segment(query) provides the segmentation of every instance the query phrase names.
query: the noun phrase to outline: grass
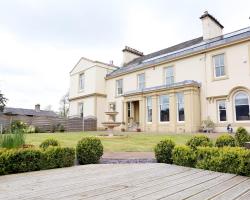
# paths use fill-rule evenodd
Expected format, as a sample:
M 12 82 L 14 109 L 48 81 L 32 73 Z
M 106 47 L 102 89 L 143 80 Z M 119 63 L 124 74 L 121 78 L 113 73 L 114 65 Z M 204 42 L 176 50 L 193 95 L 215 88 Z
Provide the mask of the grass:
M 183 144 L 195 134 L 160 134 L 152 133 L 154 134 L 146 133 L 124 133 L 124 135 L 117 136 L 111 137 L 104 137 L 100 135 L 104 133 L 95 132 L 93 133 L 87 132 L 74 132 L 70 133 L 44 133 L 26 134 L 26 144 L 32 144 L 38 147 L 42 141 L 49 138 L 53 138 L 59 141 L 62 146 L 69 147 L 75 147 L 77 143 L 82 137 L 91 136 L 98 136 L 101 140 L 104 147 L 104 151 L 109 152 L 149 152 L 153 151 L 154 146 L 160 141 L 164 139 L 171 139 L 177 144 Z

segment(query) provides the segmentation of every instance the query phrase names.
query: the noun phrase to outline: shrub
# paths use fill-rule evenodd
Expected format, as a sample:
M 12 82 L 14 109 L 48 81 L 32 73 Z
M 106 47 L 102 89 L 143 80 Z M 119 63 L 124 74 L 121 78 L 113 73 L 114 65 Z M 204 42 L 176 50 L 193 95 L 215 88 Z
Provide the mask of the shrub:
M 57 168 L 68 167 L 74 165 L 75 155 L 75 149 L 66 147 L 65 148 L 61 147 L 48 147 L 43 153 L 44 158 L 43 163 L 43 168 L 46 169 Z
M 191 147 L 183 145 L 178 145 L 180 146 L 175 146 L 172 155 L 173 163 L 177 165 L 192 167 L 196 166 L 195 165 L 195 153 L 192 149 Z
M 0 168 L 2 168 L 1 172 L 0 173 L 3 174 L 17 173 L 24 172 L 40 170 L 42 165 L 42 154 L 40 150 L 34 149 L 12 149 L 14 150 L 9 150 L 5 152 L 0 155 L 0 160 L 4 161 L 4 162 Z
M 8 134 L 0 135 L 0 147 L 3 148 L 7 148 L 9 149 L 14 148 L 18 148 L 25 144 L 25 138 L 24 134 L 20 132 L 21 133 L 16 132 L 13 134 Z
M 243 151 L 241 151 L 241 163 L 239 167 L 238 173 L 241 175 L 248 176 L 250 176 L 250 150 L 246 149 Z
M 202 169 L 206 169 L 206 170 L 210 169 L 211 163 L 215 161 L 212 160 L 212 158 L 219 156 L 219 151 L 218 147 L 198 147 L 196 151 L 196 167 Z
M 220 147 L 229 146 L 234 147 L 235 145 L 235 141 L 234 137 L 228 134 L 224 134 L 224 135 L 219 136 L 216 140 L 215 146 Z
M 175 146 L 175 143 L 171 140 L 162 140 L 164 141 L 159 141 L 161 142 L 157 144 L 154 149 L 155 155 L 157 162 L 163 163 L 167 163 L 172 164 L 173 160 L 172 159 L 172 152 Z
M 207 136 L 203 135 L 195 135 L 197 136 L 193 136 L 190 140 L 188 140 L 186 144 L 192 148 L 193 149 L 195 149 L 199 146 L 213 146 L 212 142 Z
M 99 138 L 91 137 L 87 137 L 82 139 L 78 142 L 76 149 L 76 153 L 79 164 L 93 164 L 98 163 L 100 158 L 103 154 L 103 146 Z
M 27 128 L 27 125 L 23 122 L 19 120 L 14 120 L 16 121 L 12 121 L 10 131 L 11 129 L 11 133 L 16 133 L 16 132 L 20 133 L 20 132 L 24 133 Z
M 27 127 L 25 131 L 27 133 L 35 133 L 35 126 L 33 125 L 31 125 Z
M 48 169 L 62 167 L 68 167 L 74 165 L 75 156 L 75 152 L 74 148 L 51 147 L 45 150 L 31 148 L 23 149 L 1 150 L 0 157 L 0 175 L 7 174 L 25 172 L 34 171 L 44 169 Z
M 53 147 L 58 146 L 60 146 L 59 142 L 55 139 L 51 138 L 45 140 L 38 146 L 41 148 L 45 149 L 49 147 L 50 146 L 55 146 Z
M 235 138 L 237 146 L 243 147 L 245 145 L 245 141 L 246 142 L 250 141 L 250 136 L 248 134 L 247 130 L 245 128 L 241 127 L 240 127 L 238 128 L 237 128 L 235 136 Z

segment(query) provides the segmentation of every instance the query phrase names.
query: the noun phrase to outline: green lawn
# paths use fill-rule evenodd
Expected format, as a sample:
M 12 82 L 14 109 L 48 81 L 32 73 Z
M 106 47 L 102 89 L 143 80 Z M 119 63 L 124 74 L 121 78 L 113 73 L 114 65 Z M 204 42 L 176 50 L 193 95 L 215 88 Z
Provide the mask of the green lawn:
M 78 132 L 76 133 L 46 133 L 26 134 L 26 144 L 32 144 L 38 146 L 44 140 L 48 138 L 52 138 L 56 139 L 60 142 L 62 146 L 75 147 L 78 141 L 82 138 L 88 136 L 98 136 L 101 140 L 104 147 L 104 151 L 109 152 L 134 152 L 139 151 L 143 152 L 153 151 L 154 146 L 160 141 L 164 139 L 171 139 L 177 143 L 175 144 L 183 144 L 190 138 L 195 134 L 166 134 L 132 133 L 124 133 L 124 135 L 109 137 L 99 136 L 102 134 L 107 134 L 105 133 L 100 133 L 96 132 L 92 133 L 87 132 Z

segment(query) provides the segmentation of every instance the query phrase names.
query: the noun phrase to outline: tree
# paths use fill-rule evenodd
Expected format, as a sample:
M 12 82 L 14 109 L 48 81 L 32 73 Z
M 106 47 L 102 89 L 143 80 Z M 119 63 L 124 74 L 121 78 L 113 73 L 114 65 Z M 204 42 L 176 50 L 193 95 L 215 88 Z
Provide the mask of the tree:
M 5 107 L 7 102 L 7 98 L 5 98 L 3 94 L 2 94 L 0 90 L 0 112 L 3 112 L 4 108 Z
M 68 116 L 69 108 L 69 92 L 68 92 L 61 98 L 60 103 L 60 115 L 64 117 L 67 117 Z

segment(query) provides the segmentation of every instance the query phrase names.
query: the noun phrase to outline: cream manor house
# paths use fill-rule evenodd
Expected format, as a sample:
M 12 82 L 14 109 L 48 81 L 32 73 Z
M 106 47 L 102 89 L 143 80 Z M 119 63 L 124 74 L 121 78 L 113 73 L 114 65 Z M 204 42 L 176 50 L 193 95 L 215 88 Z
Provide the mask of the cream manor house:
M 242 125 L 250 131 L 250 27 L 239 30 L 223 35 L 222 31 L 223 27 L 219 21 L 207 12 L 201 16 L 203 36 L 182 43 L 147 55 L 129 47 L 123 48 L 123 64 L 119 67 L 85 58 L 81 58 L 70 73 L 70 116 L 96 116 L 98 128 L 103 129 L 102 123 L 108 120 L 105 112 L 113 108 L 117 111 L 116 121 L 124 123 L 116 129 L 120 131 L 122 127 L 129 131 L 139 127 L 142 131 L 155 132 L 184 132 L 188 133 L 200 131 L 203 120 L 210 118 L 215 124 L 215 131 L 225 132 L 227 125 L 231 124 L 234 129 Z

